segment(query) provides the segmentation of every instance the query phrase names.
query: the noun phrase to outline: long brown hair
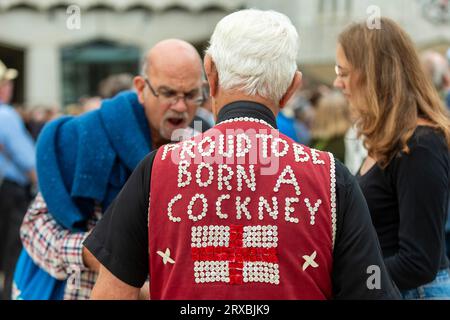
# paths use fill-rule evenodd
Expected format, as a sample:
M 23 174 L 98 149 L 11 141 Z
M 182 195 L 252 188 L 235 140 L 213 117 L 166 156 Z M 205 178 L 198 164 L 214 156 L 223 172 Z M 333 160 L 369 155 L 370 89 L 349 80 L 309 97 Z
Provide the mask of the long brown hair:
M 436 90 L 420 63 L 420 59 L 412 41 L 405 31 L 391 19 L 381 17 L 381 29 L 369 29 L 365 22 L 353 24 L 340 34 L 338 41 L 342 47 L 346 57 L 353 69 L 350 79 L 351 87 L 356 88 L 356 102 L 352 107 L 358 118 L 357 125 L 359 133 L 364 137 L 365 146 L 369 150 L 369 155 L 375 158 L 382 168 L 386 167 L 392 159 L 402 151 L 409 153 L 407 142 L 412 136 L 417 126 L 418 119 L 424 119 L 443 134 L 450 149 L 450 118 Z

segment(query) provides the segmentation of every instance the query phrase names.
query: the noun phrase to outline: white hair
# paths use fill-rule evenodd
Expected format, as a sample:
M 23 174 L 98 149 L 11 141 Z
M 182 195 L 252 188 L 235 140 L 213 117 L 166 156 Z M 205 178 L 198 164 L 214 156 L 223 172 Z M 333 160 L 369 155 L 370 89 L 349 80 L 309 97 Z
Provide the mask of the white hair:
M 257 95 L 278 103 L 286 92 L 291 84 L 297 69 L 296 61 L 299 48 L 299 39 L 297 31 L 287 16 L 274 11 L 262 11 L 254 9 L 247 9 L 230 14 L 221 20 L 217 25 L 210 41 L 210 46 L 206 52 L 212 59 L 216 66 L 219 77 L 219 86 L 226 90 L 236 90 L 251 96 Z

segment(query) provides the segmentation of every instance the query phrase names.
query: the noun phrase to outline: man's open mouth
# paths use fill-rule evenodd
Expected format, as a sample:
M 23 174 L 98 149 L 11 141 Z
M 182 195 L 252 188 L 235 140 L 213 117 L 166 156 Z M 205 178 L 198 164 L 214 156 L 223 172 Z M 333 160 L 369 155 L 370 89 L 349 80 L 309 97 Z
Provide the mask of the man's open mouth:
M 171 125 L 175 126 L 179 126 L 184 123 L 184 119 L 180 118 L 168 118 L 167 120 Z

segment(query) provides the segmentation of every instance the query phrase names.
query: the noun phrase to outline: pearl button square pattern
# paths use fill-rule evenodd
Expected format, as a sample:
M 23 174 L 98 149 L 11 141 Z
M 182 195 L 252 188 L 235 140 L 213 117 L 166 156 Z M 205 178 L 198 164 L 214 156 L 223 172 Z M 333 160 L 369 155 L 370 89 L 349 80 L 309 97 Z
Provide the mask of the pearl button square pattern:
M 223 226 L 211 225 L 209 226 L 192 226 L 191 231 L 191 247 L 194 264 L 194 280 L 196 284 L 201 284 L 219 282 L 235 285 L 240 285 L 250 283 L 265 283 L 275 285 L 280 283 L 279 267 L 277 254 L 278 240 L 278 226 Z
M 246 283 L 253 282 L 257 282 L 277 285 L 280 283 L 279 268 L 278 264 L 271 263 L 265 262 L 244 262 L 243 273 L 243 282 Z

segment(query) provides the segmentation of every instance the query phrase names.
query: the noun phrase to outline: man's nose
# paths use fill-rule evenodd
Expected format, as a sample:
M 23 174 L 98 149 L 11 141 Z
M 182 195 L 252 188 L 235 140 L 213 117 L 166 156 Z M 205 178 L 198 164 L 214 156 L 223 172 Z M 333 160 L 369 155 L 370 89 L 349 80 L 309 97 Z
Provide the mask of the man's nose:
M 171 109 L 180 113 L 188 111 L 187 110 L 187 105 L 185 101 L 184 97 L 179 96 L 177 102 L 171 106 Z

